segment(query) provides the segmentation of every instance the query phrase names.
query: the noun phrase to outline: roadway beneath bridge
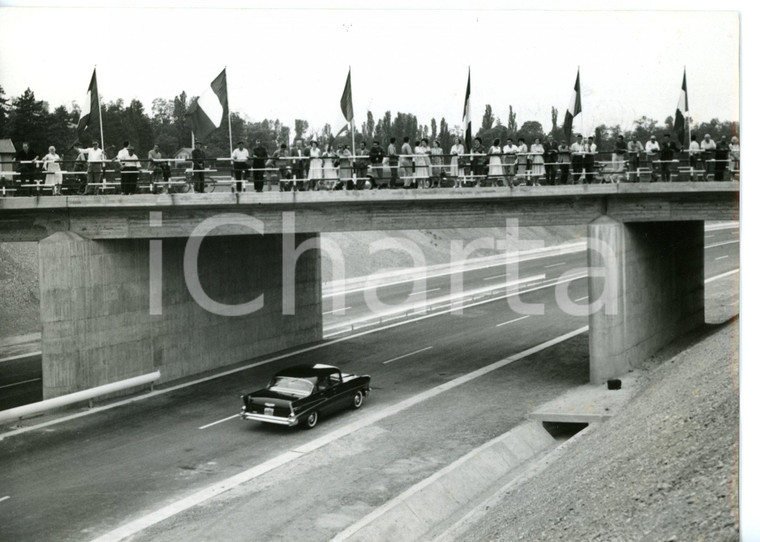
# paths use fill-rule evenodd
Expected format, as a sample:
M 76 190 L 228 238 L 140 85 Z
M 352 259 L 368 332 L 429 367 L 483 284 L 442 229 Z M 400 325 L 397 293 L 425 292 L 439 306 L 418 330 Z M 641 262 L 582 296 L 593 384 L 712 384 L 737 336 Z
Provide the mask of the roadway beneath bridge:
M 274 360 L 250 360 L 263 365 L 108 410 L 6 438 L 0 442 L 0 500 L 0 523 L 11 540 L 88 540 L 282 454 L 303 447 L 337 430 L 455 379 L 554 338 L 582 329 L 588 319 L 566 315 L 557 308 L 552 288 L 526 293 L 524 302 L 546 303 L 545 315 L 522 318 L 503 299 L 466 308 L 462 316 L 443 314 L 335 341 Z M 583 334 L 499 369 L 363 428 L 356 438 L 335 440 L 323 455 L 304 458 L 139 534 L 138 541 L 229 535 L 228 525 L 236 524 L 238 534 L 224 539 L 286 539 L 325 540 L 372 509 L 480 444 L 516 426 L 536 405 L 588 380 L 588 337 Z M 313 362 L 333 363 L 351 372 L 372 374 L 374 389 L 362 410 L 329 416 L 312 432 L 291 431 L 242 422 L 236 416 L 240 394 L 261 386 L 279 367 Z M 706 284 L 708 319 L 738 311 L 737 274 L 730 274 Z M 727 232 L 711 232 L 708 244 L 728 243 L 706 250 L 706 277 L 720 276 L 738 266 L 738 246 Z M 569 293 L 574 300 L 589 295 L 585 279 L 571 282 Z M 313 480 L 319 480 L 319 501 L 315 497 Z M 291 510 L 302 511 L 294 521 Z

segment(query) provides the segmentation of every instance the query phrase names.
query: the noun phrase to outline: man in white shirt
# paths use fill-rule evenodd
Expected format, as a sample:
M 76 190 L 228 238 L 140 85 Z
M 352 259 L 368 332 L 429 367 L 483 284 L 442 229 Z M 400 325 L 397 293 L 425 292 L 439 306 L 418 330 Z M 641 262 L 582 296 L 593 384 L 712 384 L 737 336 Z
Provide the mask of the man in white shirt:
M 507 138 L 506 143 L 502 150 L 503 154 L 503 160 L 505 167 L 505 172 L 509 186 L 513 186 L 513 181 L 515 174 L 515 168 L 516 156 L 518 152 L 518 147 L 513 142 L 511 138 Z
M 649 141 L 647 141 L 645 146 L 646 156 L 647 165 L 651 172 L 651 179 L 654 183 L 657 179 L 657 170 L 654 163 L 659 157 L 660 147 L 654 135 L 652 135 Z
M 246 176 L 246 170 L 248 169 L 249 151 L 244 146 L 244 142 L 239 140 L 237 149 L 234 149 L 231 156 L 233 164 L 234 177 L 236 181 L 236 191 L 241 193 L 243 183 L 241 182 Z
M 710 134 L 705 134 L 703 140 L 700 145 L 700 149 L 702 154 L 702 163 L 704 164 L 705 174 L 705 179 L 706 181 L 709 175 L 714 175 L 715 157 L 716 144 L 714 140 L 712 140 Z
M 104 151 L 100 149 L 97 141 L 92 141 L 92 147 L 79 149 L 81 152 L 87 154 L 87 177 L 88 183 L 100 183 L 102 179 L 103 169 L 103 164 L 106 160 L 106 155 Z
M 595 182 L 595 155 L 597 151 L 597 146 L 594 142 L 594 136 L 589 136 L 584 149 L 586 152 L 583 162 L 583 166 L 587 177 L 587 182 L 591 183 Z
M 123 148 L 117 153 L 116 160 L 119 162 L 121 170 L 121 187 L 122 193 L 127 194 L 129 193 L 129 186 L 132 174 L 136 171 L 135 164 L 130 161 L 129 141 L 123 141 Z
M 572 156 L 571 160 L 573 173 L 573 184 L 578 184 L 583 176 L 583 163 L 585 154 L 585 150 L 582 135 L 577 133 L 575 142 L 571 144 L 570 151 Z

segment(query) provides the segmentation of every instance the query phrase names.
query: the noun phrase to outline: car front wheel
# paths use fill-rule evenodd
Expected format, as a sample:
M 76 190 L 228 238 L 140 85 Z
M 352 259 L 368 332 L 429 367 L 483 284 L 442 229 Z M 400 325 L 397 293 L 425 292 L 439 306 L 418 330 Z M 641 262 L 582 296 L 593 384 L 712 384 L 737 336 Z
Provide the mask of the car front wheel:
M 315 412 L 310 413 L 308 417 L 304 421 L 301 427 L 305 429 L 312 429 L 317 425 L 319 416 L 317 411 L 313 411 Z
M 352 408 L 354 409 L 358 409 L 362 406 L 363 402 L 363 398 L 364 396 L 362 392 L 358 391 L 354 396 L 352 402 Z

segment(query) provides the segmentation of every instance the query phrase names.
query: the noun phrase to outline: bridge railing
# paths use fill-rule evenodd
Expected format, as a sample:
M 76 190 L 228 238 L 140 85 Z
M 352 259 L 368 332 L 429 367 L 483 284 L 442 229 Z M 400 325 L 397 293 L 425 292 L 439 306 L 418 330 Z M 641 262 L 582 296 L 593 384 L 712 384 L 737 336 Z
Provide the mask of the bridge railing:
M 323 153 L 320 157 L 275 155 L 236 162 L 229 157 L 207 158 L 200 163 L 188 158 L 120 160 L 107 160 L 89 163 L 81 160 L 60 160 L 55 162 L 0 160 L 0 197 L 54 194 L 97 194 L 207 191 L 321 189 L 359 189 L 381 187 L 464 187 L 485 184 L 563 184 L 609 182 L 644 182 L 738 180 L 740 162 L 738 156 L 714 151 L 694 152 L 683 151 L 664 155 L 660 152 L 578 152 L 561 151 L 538 153 L 525 152 L 511 153 L 486 152 L 383 155 Z

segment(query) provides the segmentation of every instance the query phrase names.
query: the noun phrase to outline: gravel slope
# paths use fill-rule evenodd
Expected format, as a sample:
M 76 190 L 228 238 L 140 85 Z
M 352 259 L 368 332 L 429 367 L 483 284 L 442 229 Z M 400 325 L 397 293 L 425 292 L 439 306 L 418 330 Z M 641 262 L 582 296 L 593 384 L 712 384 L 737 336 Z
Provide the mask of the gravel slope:
M 479 521 L 473 524 L 462 540 L 475 542 L 505 540 L 593 540 L 712 541 L 739 540 L 738 521 L 738 425 L 739 417 L 737 340 L 739 331 L 738 318 L 725 324 L 710 326 L 709 337 L 697 347 L 693 346 L 675 356 L 670 362 L 649 364 L 644 371 L 646 380 L 639 395 L 616 417 L 570 443 L 563 457 L 525 484 L 513 489 Z M 678 347 L 674 345 L 658 357 L 662 359 Z

